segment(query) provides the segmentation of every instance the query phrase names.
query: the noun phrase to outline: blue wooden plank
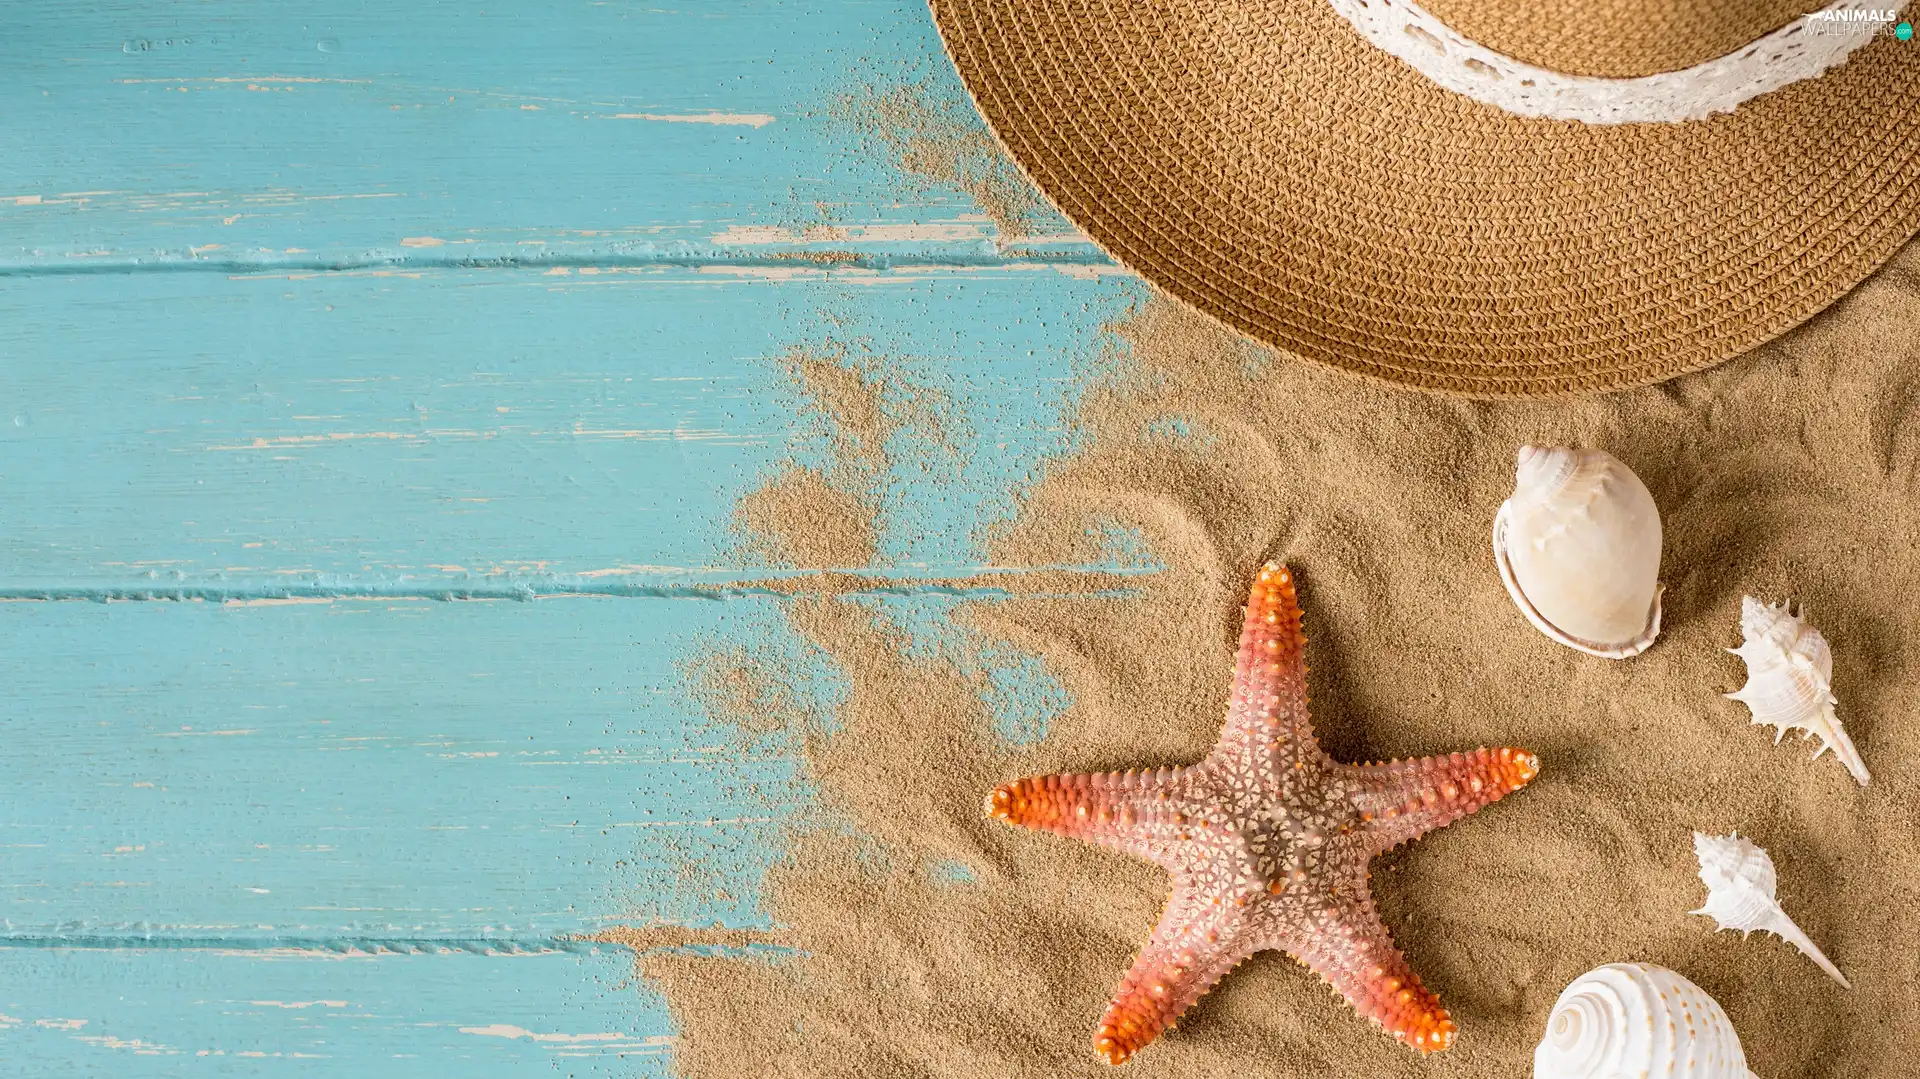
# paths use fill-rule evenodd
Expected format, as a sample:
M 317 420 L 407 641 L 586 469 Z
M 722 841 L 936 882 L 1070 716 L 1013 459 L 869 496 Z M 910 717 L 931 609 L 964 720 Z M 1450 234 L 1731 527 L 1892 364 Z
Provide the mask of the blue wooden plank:
M 781 650 L 831 699 L 835 673 L 781 630 L 776 598 L 736 589 L 729 600 L 678 600 L 692 585 L 767 576 L 737 556 L 728 524 L 736 499 L 786 460 L 825 461 L 827 432 L 812 424 L 777 361 L 789 348 L 837 344 L 950 401 L 954 450 L 938 469 L 904 443 L 872 486 L 883 506 L 882 575 L 905 579 L 980 573 L 977 531 L 1071 434 L 1065 421 L 1103 324 L 1143 294 L 1054 216 L 1039 214 L 1016 244 L 964 186 L 900 173 L 900 147 L 860 126 L 874 96 L 912 85 L 908 122 L 978 151 L 984 144 L 918 0 L 710 0 L 672 10 L 627 3 L 429 3 L 53 0 L 10 12 L 0 56 L 11 107 L 0 111 L 0 357 L 1 598 L 149 595 L 209 601 L 171 604 L 0 603 L 0 722 L 10 757 L 0 817 L 0 1062 L 23 1074 L 659 1075 L 672 1028 L 658 999 L 627 984 L 628 958 L 571 937 L 621 921 L 761 926 L 756 883 L 805 793 L 772 745 L 707 726 L 674 668 L 712 644 Z M 1043 669 L 1013 652 L 986 656 L 984 689 L 1004 734 L 1036 737 L 1062 697 Z M 921 649 L 947 648 L 941 596 L 884 600 Z M 530 602 L 436 603 L 409 597 L 578 595 Z
M 266 5 L 237 0 L 159 6 L 134 0 L 54 0 L 12 8 L 0 51 L 10 107 L 0 112 L 0 272 L 162 268 L 298 267 L 479 261 L 763 262 L 796 249 L 854 251 L 875 259 L 995 260 L 999 230 L 964 191 L 952 184 L 902 181 L 898 149 L 850 116 L 873 91 L 911 83 L 943 132 L 978 123 L 943 57 L 922 0 L 705 0 L 673 9 L 632 4 L 502 0 L 481 11 L 456 0 L 401 4 L 362 0 L 314 0 Z M 1051 211 L 1035 216 L 1030 231 L 1057 239 L 1053 256 L 1102 261 Z
M 10 509 L 0 560 L 3 594 L 334 594 L 356 588 L 405 593 L 629 590 L 731 576 L 733 503 L 784 459 L 819 460 L 827 442 L 778 360 L 791 348 L 842 346 L 852 360 L 878 355 L 900 393 L 934 392 L 960 404 L 946 428 L 955 450 L 941 463 L 905 444 L 878 482 L 889 526 L 881 555 L 904 572 L 939 575 L 978 566 L 977 529 L 1008 509 L 1012 495 L 1046 456 L 1064 449 L 1078 366 L 1101 347 L 1099 325 L 1139 298 L 1135 280 L 1031 269 L 714 274 L 686 270 L 597 274 L 464 269 L 411 275 L 148 276 L 0 279 L 0 321 L 8 326 L 6 415 L 0 415 L 0 490 Z
M 774 600 L 695 601 L 576 599 L 525 603 L 347 602 L 291 605 L 0 603 L 1 739 L 8 745 L 6 795 L 0 802 L 0 943 L 143 944 L 154 940 L 239 947 L 536 950 L 615 924 L 760 925 L 758 877 L 778 852 L 777 831 L 805 795 L 778 749 L 710 725 L 687 696 L 677 666 L 706 640 L 765 638 Z M 821 667 L 818 656 L 795 650 L 787 665 Z M 821 671 L 821 700 L 835 692 L 831 672 Z
M 295 951 L 0 948 L 0 1066 L 13 1076 L 110 1075 L 123 1079 L 155 1077 L 288 1076 L 497 1079 L 530 1075 L 647 1077 L 667 1075 L 674 1028 L 661 998 L 631 977 L 631 952 L 605 946 L 525 955 L 427 954 L 337 954 Z

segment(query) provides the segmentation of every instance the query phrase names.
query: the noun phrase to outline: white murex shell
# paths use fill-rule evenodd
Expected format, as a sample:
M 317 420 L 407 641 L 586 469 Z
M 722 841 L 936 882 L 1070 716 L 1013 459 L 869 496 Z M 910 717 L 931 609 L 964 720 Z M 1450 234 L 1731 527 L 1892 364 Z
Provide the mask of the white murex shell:
M 1548 1019 L 1547 1030 L 1534 1055 L 1533 1079 L 1755 1079 L 1747 1067 L 1741 1043 L 1724 1009 L 1701 988 L 1672 970 L 1641 963 L 1616 963 L 1599 967 L 1575 979 L 1558 997 Z
M 1628 467 L 1602 450 L 1526 447 L 1518 451 L 1515 491 L 1497 513 L 1492 538 L 1501 579 L 1515 603 L 1534 626 L 1558 642 L 1588 654 L 1615 659 L 1636 655 L 1650 646 L 1659 633 L 1661 615 L 1659 573 L 1663 533 L 1657 506 L 1644 484 Z
M 1789 728 L 1800 728 L 1806 738 L 1817 738 L 1821 743 L 1813 759 L 1831 749 L 1861 786 L 1869 785 L 1870 773 L 1834 712 L 1837 701 L 1831 691 L 1832 653 L 1825 638 L 1799 615 L 1793 614 L 1789 601 L 1770 606 L 1751 596 L 1742 599 L 1741 626 L 1744 640 L 1740 647 L 1727 650 L 1744 660 L 1749 677 L 1744 687 L 1725 696 L 1749 706 L 1755 724 L 1776 727 L 1776 746 Z
M 1699 875 L 1709 892 L 1704 907 L 1688 913 L 1712 916 L 1721 930 L 1736 929 L 1745 934 L 1755 930 L 1771 931 L 1792 944 L 1841 985 L 1850 989 L 1849 981 L 1778 905 L 1775 896 L 1777 881 L 1775 868 L 1767 851 L 1734 833 L 1720 838 L 1695 831 L 1693 835 L 1695 853 L 1700 866 Z

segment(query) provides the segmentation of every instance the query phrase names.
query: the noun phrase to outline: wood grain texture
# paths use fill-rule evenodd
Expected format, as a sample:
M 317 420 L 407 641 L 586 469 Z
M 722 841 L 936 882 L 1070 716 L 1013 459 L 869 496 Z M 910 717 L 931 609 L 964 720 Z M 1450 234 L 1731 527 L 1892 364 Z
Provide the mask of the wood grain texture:
M 277 605 L 0 603 L 7 648 L 0 669 L 9 691 L 0 726 L 15 764 L 5 822 L 4 935 L 96 943 L 163 936 L 256 946 L 329 946 L 537 948 L 625 921 L 756 924 L 750 889 L 780 820 L 800 798 L 787 763 L 712 727 L 684 698 L 674 664 L 740 619 L 726 603 L 581 599 L 531 603 L 396 601 Z
M 379 585 L 406 593 L 604 591 L 758 575 L 765 567 L 727 569 L 731 504 L 781 459 L 816 460 L 825 438 L 798 419 L 803 404 L 778 359 L 791 348 L 847 347 L 895 356 L 904 381 L 962 403 L 950 428 L 952 466 L 931 474 L 904 460 L 888 480 L 899 524 L 882 555 L 938 575 L 978 563 L 972 536 L 1044 457 L 1065 447 L 1062 410 L 1072 395 L 1071 360 L 1093 350 L 1099 323 L 1130 299 L 1131 282 L 1034 269 L 999 268 L 770 278 L 677 269 L 630 274 L 465 269 L 392 276 L 342 273 L 262 276 L 164 274 L 0 279 L 0 317 L 21 357 L 61 357 L 61 363 L 15 362 L 0 426 L 0 478 L 10 505 L 0 576 L 5 596 L 66 595 L 75 587 L 129 594 L 225 595 Z M 1061 309 L 1088 310 L 1086 321 L 1060 319 Z
M 668 9 L 633 3 L 152 2 L 51 0 L 10 10 L 0 50 L 0 460 L 0 656 L 7 761 L 0 805 L 0 1066 L 16 1074 L 399 1076 L 665 1075 L 673 1036 L 663 1001 L 630 977 L 629 955 L 576 937 L 615 923 L 764 927 L 756 883 L 808 795 L 775 751 L 705 719 L 678 666 L 708 646 L 780 649 L 832 699 L 839 674 L 780 631 L 779 598 L 750 584 L 777 571 L 741 554 L 728 528 L 734 501 L 785 461 L 823 461 L 831 433 L 809 417 L 779 359 L 792 348 L 887 356 L 902 385 L 951 404 L 941 468 L 899 453 L 884 477 L 879 587 L 899 621 L 937 648 L 950 596 L 915 581 L 981 574 L 978 532 L 1072 435 L 1064 422 L 1104 323 L 1140 297 L 1139 287 L 1048 211 L 1009 238 L 960 186 L 908 174 L 859 110 L 900 87 L 946 122 L 971 117 L 919 0 L 718 0 Z M 989 703 L 1010 739 L 1041 732 L 1059 691 L 1031 656 L 990 655 Z
M 539 1076 L 653 1077 L 666 1075 L 674 1036 L 663 1000 L 631 980 L 631 954 L 613 947 L 519 955 L 334 953 L 318 951 L 83 949 L 63 948 L 0 948 L 0 1065 L 16 1075 L 110 1075 L 127 1079 L 170 1077 L 455 1075 L 493 1079 Z
M 366 0 L 302 0 L 266 8 L 239 0 L 164 6 L 138 0 L 49 0 L 12 11 L 0 56 L 12 92 L 0 125 L 9 160 L 0 176 L 0 270 L 37 273 L 140 269 L 332 268 L 392 264 L 758 264 L 792 247 L 849 250 L 876 261 L 999 262 L 992 223 L 956 190 L 921 186 L 906 192 L 886 155 L 859 152 L 863 137 L 837 104 L 880 87 L 928 83 L 933 101 L 968 117 L 919 0 L 706 0 L 686 6 L 509 0 L 480 9 L 452 0 L 395 5 Z M 1081 261 L 1101 260 L 1061 219 L 1047 213 L 1021 247 Z

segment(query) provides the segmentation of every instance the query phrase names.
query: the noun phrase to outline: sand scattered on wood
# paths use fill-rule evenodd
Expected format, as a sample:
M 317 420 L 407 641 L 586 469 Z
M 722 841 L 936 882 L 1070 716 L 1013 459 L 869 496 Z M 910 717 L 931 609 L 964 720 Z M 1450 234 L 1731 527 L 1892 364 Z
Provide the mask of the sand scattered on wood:
M 830 115 L 849 124 L 888 157 L 921 192 L 936 184 L 957 188 L 970 197 L 991 220 L 1002 243 L 1027 237 L 1038 219 L 1053 213 L 1019 173 L 967 102 L 944 97 L 917 83 L 885 87 L 867 86 L 844 95 L 831 106 Z
M 799 251 L 774 252 L 767 257 L 777 260 L 806 262 L 829 266 L 853 264 L 860 260 L 860 253 L 850 250 L 805 250 Z
M 876 566 L 883 561 L 879 539 L 892 522 L 898 468 L 902 455 L 922 476 L 948 475 L 963 464 L 951 395 L 937 385 L 899 378 L 898 362 L 863 344 L 831 340 L 788 350 L 775 360 L 790 388 L 803 439 L 814 446 L 816 459 L 784 461 L 773 475 L 737 502 L 734 510 L 735 560 L 738 565 L 820 570 Z
M 859 495 L 834 484 L 826 475 L 814 469 L 797 467 L 785 469 L 775 479 L 744 497 L 735 508 L 736 529 L 742 536 L 741 557 L 771 565 L 807 569 L 868 564 L 875 560 L 877 539 L 872 510 Z

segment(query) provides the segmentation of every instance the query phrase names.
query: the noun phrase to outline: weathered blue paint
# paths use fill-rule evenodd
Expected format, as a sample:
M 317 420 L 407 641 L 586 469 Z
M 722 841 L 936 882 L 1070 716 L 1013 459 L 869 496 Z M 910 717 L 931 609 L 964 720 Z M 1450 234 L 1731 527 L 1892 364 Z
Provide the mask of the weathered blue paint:
M 1099 323 L 1130 300 L 1130 281 L 1078 278 L 1047 269 L 882 274 L 773 280 L 676 270 L 627 276 L 463 269 L 404 276 L 329 274 L 276 277 L 149 275 L 0 279 L 0 318 L 13 351 L 0 423 L 0 483 L 9 502 L 0 576 L 5 588 L 233 589 L 375 581 L 422 589 L 628 587 L 725 578 L 732 502 L 783 458 L 817 459 L 821 440 L 795 423 L 802 402 L 776 360 L 789 349 L 838 341 L 900 357 L 896 367 L 957 401 L 953 467 L 924 474 L 914 453 L 888 477 L 890 528 L 884 554 L 907 572 L 938 575 L 978 564 L 975 530 L 1008 507 L 1008 496 L 1044 456 L 1062 448 L 1073 358 L 1094 349 Z M 1086 321 L 1061 319 L 1065 308 L 1089 310 Z
M 122 1078 L 459 1075 L 464 1079 L 515 1079 L 526 1076 L 595 1076 L 646 1079 L 667 1074 L 673 1029 L 663 1000 L 631 976 L 631 953 L 604 945 L 580 951 L 514 955 L 460 953 L 366 954 L 295 951 L 0 948 L 0 1066 L 13 1076 L 108 1075 Z
M 235 0 L 164 6 L 130 0 L 52 0 L 11 7 L 0 53 L 10 104 L 0 114 L 0 268 L 32 272 L 165 267 L 321 267 L 390 262 L 629 260 L 640 263 L 762 260 L 813 225 L 844 224 L 851 234 L 816 247 L 865 250 L 875 258 L 996 261 L 992 227 L 959 192 L 934 188 L 903 199 L 900 179 L 883 156 L 857 151 L 862 138 L 835 103 L 866 88 L 925 83 L 935 102 L 960 101 L 920 0 L 704 0 L 683 6 L 502 0 L 481 10 L 458 0 L 394 4 L 373 0 L 305 0 L 267 5 Z M 1040 234 L 1071 233 L 1057 217 L 1041 218 Z M 1082 242 L 1068 238 L 1068 257 L 1098 259 Z
M 622 922 L 762 924 L 750 892 L 787 805 L 797 801 L 790 762 L 737 744 L 686 701 L 676 669 L 683 637 L 710 632 L 730 602 L 582 599 L 524 603 L 346 602 L 238 607 L 197 603 L 0 603 L 0 683 L 9 687 L 0 722 L 11 770 L 0 834 L 5 850 L 0 910 L 6 937 L 142 939 L 156 934 L 290 946 L 499 940 L 502 947 L 540 947 Z M 695 869 L 708 886 L 678 886 Z
M 739 561 L 728 526 L 733 501 L 785 461 L 818 462 L 827 450 L 777 361 L 791 347 L 870 349 L 953 403 L 950 456 L 904 441 L 883 489 L 882 554 L 870 598 L 921 647 L 964 659 L 942 610 L 1004 585 L 978 541 L 1044 459 L 1072 444 L 1068 415 L 1103 325 L 1142 294 L 1055 216 L 1014 245 L 958 190 L 903 177 L 835 102 L 912 83 L 938 108 L 966 112 L 920 0 L 712 0 L 667 11 L 638 3 L 74 2 L 10 10 L 0 55 L 0 507 L 0 608 L 0 729 L 8 748 L 0 796 L 0 1063 L 21 1074 L 467 1076 L 663 1074 L 672 1023 L 621 952 L 574 937 L 614 923 L 765 926 L 756 884 L 806 793 L 776 742 L 713 726 L 688 695 L 678 664 L 716 645 L 774 653 L 823 706 L 845 689 L 826 658 L 784 629 L 766 567 Z M 1065 695 L 1032 657 L 994 645 L 971 668 L 1003 735 L 1036 738 Z M 1137 537 L 1113 530 L 1104 567 L 1151 570 Z

